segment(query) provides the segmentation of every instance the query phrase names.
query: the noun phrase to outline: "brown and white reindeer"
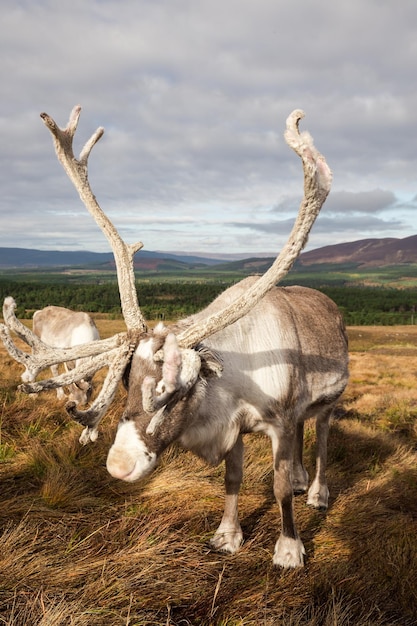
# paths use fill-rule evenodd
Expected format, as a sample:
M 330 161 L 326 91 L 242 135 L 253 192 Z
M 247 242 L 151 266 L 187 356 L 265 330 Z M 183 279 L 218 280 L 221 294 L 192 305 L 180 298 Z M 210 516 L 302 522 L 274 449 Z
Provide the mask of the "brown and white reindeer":
M 143 244 L 126 244 L 99 206 L 88 182 L 87 163 L 91 150 L 104 132 L 100 127 L 85 145 L 78 159 L 74 157 L 72 146 L 81 108 L 73 108 L 67 127 L 62 130 L 47 113 L 41 115 L 53 138 L 57 155 L 85 205 L 109 240 L 115 256 L 121 301 L 127 332 L 67 350 L 48 348 L 16 318 L 14 298 L 5 298 L 3 310 L 5 325 L 0 326 L 0 334 L 10 354 L 27 368 L 31 381 L 19 386 L 24 391 L 30 393 L 67 384 L 107 366 L 108 372 L 101 390 L 89 409 L 79 410 L 74 403 L 66 403 L 68 413 L 85 427 L 80 439 L 83 443 L 96 438 L 98 424 L 111 402 L 121 377 L 128 379 L 127 402 L 107 458 L 107 469 L 113 477 L 134 482 L 154 470 L 163 451 L 175 441 L 214 465 L 225 461 L 225 506 L 223 518 L 212 540 L 214 548 L 232 553 L 238 550 L 243 538 L 238 516 L 238 493 L 242 479 L 243 433 L 258 432 L 268 435 L 272 442 L 275 496 L 281 511 L 281 534 L 276 542 L 273 563 L 285 567 L 302 567 L 305 553 L 293 516 L 293 492 L 308 491 L 307 504 L 322 510 L 328 507 L 328 491 L 325 473 L 329 421 L 335 404 L 345 388 L 348 378 L 347 339 L 342 319 L 335 304 L 317 291 L 300 287 L 279 288 L 275 286 L 288 272 L 305 245 L 311 228 L 330 190 L 332 175 L 324 157 L 317 151 L 309 134 L 299 132 L 299 123 L 305 114 L 297 109 L 288 117 L 285 139 L 301 159 L 304 173 L 304 196 L 289 240 L 269 270 L 260 278 L 248 278 L 227 290 L 203 311 L 168 327 L 161 325 L 150 331 L 139 309 L 133 269 L 133 257 Z M 316 419 L 317 445 L 316 475 L 310 487 L 302 459 L 304 421 L 312 416 Z M 70 372 L 46 381 L 35 382 L 37 374 L 51 364 L 87 356 L 91 358 Z M 10 329 L 32 347 L 32 355 L 20 350 L 12 340 Z
M 81 311 L 75 311 L 62 307 L 52 305 L 36 311 L 33 316 L 33 332 L 45 344 L 59 348 L 70 348 L 85 343 L 98 340 L 100 336 L 96 324 L 89 314 Z M 69 400 L 81 405 L 87 404 L 91 397 L 93 387 L 91 378 L 87 377 L 68 385 Z M 63 363 L 67 372 L 80 364 L 79 360 Z M 63 400 L 66 396 L 62 387 L 57 387 L 57 398 Z M 51 364 L 51 370 L 53 377 L 59 374 L 58 364 Z M 25 380 L 24 374 L 21 380 Z

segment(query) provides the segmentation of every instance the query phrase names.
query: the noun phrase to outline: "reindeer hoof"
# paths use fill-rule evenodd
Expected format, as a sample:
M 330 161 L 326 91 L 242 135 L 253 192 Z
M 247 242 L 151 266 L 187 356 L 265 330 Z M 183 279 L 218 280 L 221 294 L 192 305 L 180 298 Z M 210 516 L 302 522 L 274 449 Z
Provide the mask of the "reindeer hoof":
M 241 531 L 232 530 L 228 531 L 220 531 L 218 530 L 213 537 L 210 542 L 212 548 L 218 551 L 231 553 L 232 554 L 236 553 L 239 549 L 243 542 L 243 535 Z
M 281 536 L 276 543 L 273 559 L 273 564 L 285 568 L 291 568 L 302 567 L 304 564 L 304 560 L 305 550 L 300 538 L 295 539 Z
M 326 511 L 328 507 L 329 491 L 326 485 L 321 485 L 313 483 L 308 492 L 307 505 L 311 507 L 320 511 Z

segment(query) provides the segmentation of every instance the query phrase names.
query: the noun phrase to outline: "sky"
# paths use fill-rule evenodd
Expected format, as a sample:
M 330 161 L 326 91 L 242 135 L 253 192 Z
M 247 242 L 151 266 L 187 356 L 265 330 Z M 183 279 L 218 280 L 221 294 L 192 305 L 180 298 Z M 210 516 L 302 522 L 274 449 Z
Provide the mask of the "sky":
M 0 155 L 1 161 L 0 246 L 54 250 L 110 251 L 109 244 L 81 202 L 55 155 L 51 137 L 39 115 L 45 111 L 63 128 L 75 104 L 83 109 L 74 143 L 76 157 L 93 132 L 101 125 L 106 130 L 89 157 L 89 180 L 97 200 L 127 243 L 142 241 L 146 250 L 222 255 L 252 255 L 279 252 L 289 234 L 302 197 L 303 186 L 301 161 L 284 142 L 285 118 L 296 108 L 306 112 L 299 129 L 308 130 L 333 171 L 333 187 L 309 238 L 306 250 L 365 238 L 406 237 L 417 233 L 417 2 L 413 0 L 348 0 L 107 0 L 3 0 L 0 27 Z

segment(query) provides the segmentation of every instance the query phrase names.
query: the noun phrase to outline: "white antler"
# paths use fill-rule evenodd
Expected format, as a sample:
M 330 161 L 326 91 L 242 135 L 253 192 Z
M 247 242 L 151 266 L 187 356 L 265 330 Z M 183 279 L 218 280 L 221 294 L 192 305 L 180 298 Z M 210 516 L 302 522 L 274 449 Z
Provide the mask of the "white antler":
M 127 333 L 120 333 L 108 339 L 96 341 L 66 349 L 56 348 L 46 345 L 28 328 L 15 317 L 16 304 L 12 296 L 4 299 L 3 310 L 3 318 L 7 325 L 0 324 L 0 336 L 10 356 L 27 368 L 21 377 L 24 382 L 33 382 L 39 373 L 52 365 L 78 359 L 84 357 L 90 357 L 108 352 L 122 345 L 126 341 Z M 79 380 L 84 377 L 83 370 L 88 366 L 91 370 L 91 374 L 101 369 L 102 365 L 93 369 L 92 365 L 93 361 L 88 361 L 83 364 L 83 368 L 77 367 L 63 377 L 56 379 L 63 382 L 54 385 L 54 387 L 64 386 L 72 382 Z M 19 349 L 13 341 L 10 334 L 10 330 L 17 334 L 20 338 L 32 348 L 32 353 L 30 354 Z M 41 390 L 33 388 L 30 393 Z
M 330 190 L 332 178 L 332 173 L 324 158 L 317 150 L 309 133 L 305 132 L 299 133 L 299 122 L 306 115 L 300 110 L 294 110 L 287 119 L 285 135 L 286 143 L 301 157 L 304 173 L 304 197 L 301 203 L 296 221 L 286 244 L 273 264 L 265 274 L 258 279 L 254 285 L 228 307 L 204 320 L 189 327 L 177 336 L 179 346 L 183 348 L 189 348 L 196 345 L 202 340 L 232 324 L 249 312 L 275 284 L 281 280 L 289 271 L 307 242 L 309 233 Z
M 97 437 L 97 426 L 113 400 L 119 383 L 130 360 L 138 341 L 138 337 L 135 331 L 129 331 L 127 335 L 126 340 L 122 346 L 114 352 L 106 378 L 98 396 L 90 408 L 84 411 L 77 409 L 75 402 L 68 402 L 66 405 L 67 412 L 77 421 L 85 426 L 85 428 L 80 437 L 80 442 L 85 445 L 89 441 L 95 441 Z
M 144 246 L 141 242 L 129 245 L 124 242 L 114 226 L 101 209 L 91 189 L 88 179 L 88 159 L 92 149 L 104 132 L 103 128 L 98 129 L 85 144 L 78 159 L 73 154 L 73 140 L 78 124 L 81 107 L 76 105 L 72 111 L 66 128 L 61 129 L 48 114 L 42 112 L 41 117 L 52 135 L 57 156 L 63 167 L 79 194 L 82 201 L 110 243 L 115 259 L 122 311 L 128 332 L 116 335 L 110 339 L 79 345 L 71 349 L 58 349 L 47 346 L 15 317 L 16 304 L 12 297 L 4 300 L 3 313 L 5 324 L 0 324 L 0 336 L 10 355 L 25 366 L 25 371 L 22 377 L 24 384 L 19 388 L 28 393 L 35 393 L 41 390 L 63 386 L 89 376 L 106 366 L 109 370 L 101 391 L 94 403 L 87 411 L 79 411 L 72 403 L 68 403 L 67 410 L 77 420 L 87 426 L 81 437 L 83 443 L 96 438 L 96 426 L 112 400 L 116 389 L 141 333 L 147 331 L 146 322 L 140 310 L 136 291 L 133 261 L 134 254 Z M 81 358 L 90 357 L 86 361 L 65 374 L 43 381 L 34 382 L 39 373 L 51 365 Z M 12 340 L 10 329 L 32 348 L 32 355 L 20 350 Z
M 135 284 L 133 261 L 134 254 L 144 246 L 141 242 L 129 245 L 125 243 L 112 223 L 104 213 L 98 203 L 91 189 L 88 179 L 88 160 L 91 150 L 104 133 L 104 128 L 98 128 L 84 146 L 78 160 L 73 155 L 73 140 L 81 111 L 80 105 L 73 107 L 67 127 L 63 129 L 59 128 L 53 119 L 47 113 L 41 113 L 41 117 L 52 135 L 57 156 L 68 176 L 74 185 L 87 209 L 103 232 L 110 244 L 115 258 L 122 311 L 127 328 L 146 331 L 146 322 L 140 311 Z

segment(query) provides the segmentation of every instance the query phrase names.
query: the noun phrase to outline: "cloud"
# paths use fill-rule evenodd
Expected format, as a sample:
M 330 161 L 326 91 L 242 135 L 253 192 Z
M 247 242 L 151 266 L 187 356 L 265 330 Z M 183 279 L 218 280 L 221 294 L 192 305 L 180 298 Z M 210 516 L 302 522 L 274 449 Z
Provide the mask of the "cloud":
M 409 206 L 415 194 L 417 103 L 415 76 L 417 6 L 414 0 L 403 0 L 400 10 L 390 2 L 352 0 L 344 4 L 323 0 L 260 0 L 253 2 L 206 0 L 194 4 L 186 0 L 91 0 L 38 1 L 3 0 L 0 33 L 2 99 L 0 103 L 0 245 L 56 249 L 108 250 L 108 245 L 89 216 L 56 159 L 50 137 L 38 115 L 45 110 L 63 127 L 75 103 L 83 107 L 75 142 L 77 152 L 98 126 L 105 126 L 105 134 L 90 156 L 89 179 L 101 205 L 129 241 L 141 239 L 148 249 L 257 253 L 277 247 L 277 230 L 287 231 L 295 216 L 302 192 L 302 174 L 299 161 L 282 139 L 286 116 L 296 107 L 307 111 L 301 127 L 310 131 L 334 172 L 333 188 L 310 238 L 309 247 L 380 235 L 405 236 L 416 231 L 416 218 Z
M 340 213 L 348 215 L 346 216 L 364 213 L 368 214 L 381 213 L 385 211 L 394 209 L 397 203 L 397 199 L 394 193 L 388 190 L 377 189 L 359 192 L 343 191 L 335 192 L 329 196 L 326 206 L 327 211 L 331 213 Z

